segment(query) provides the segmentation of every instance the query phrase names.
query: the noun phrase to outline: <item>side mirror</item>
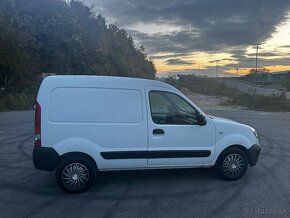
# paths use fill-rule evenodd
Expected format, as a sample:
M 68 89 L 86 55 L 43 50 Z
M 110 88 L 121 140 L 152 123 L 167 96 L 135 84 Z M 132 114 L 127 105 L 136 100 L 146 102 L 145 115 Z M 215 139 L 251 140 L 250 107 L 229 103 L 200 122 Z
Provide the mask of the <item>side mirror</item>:
M 201 126 L 205 126 L 206 124 L 206 119 L 204 115 L 200 114 L 199 114 L 197 118 L 197 124 Z

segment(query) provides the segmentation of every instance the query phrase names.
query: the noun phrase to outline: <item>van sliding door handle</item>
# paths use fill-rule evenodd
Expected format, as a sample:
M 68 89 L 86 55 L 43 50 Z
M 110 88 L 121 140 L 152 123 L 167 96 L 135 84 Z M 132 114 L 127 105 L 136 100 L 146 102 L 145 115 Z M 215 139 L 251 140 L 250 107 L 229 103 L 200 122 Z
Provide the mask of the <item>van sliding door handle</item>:
M 160 129 L 154 129 L 153 132 L 154 135 L 164 135 L 165 134 L 164 130 Z

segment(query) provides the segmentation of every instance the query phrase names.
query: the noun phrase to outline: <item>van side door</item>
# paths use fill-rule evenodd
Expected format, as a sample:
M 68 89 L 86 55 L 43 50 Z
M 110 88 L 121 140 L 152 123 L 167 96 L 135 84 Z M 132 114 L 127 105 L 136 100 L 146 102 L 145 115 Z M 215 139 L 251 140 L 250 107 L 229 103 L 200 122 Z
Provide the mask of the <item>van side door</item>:
M 198 122 L 199 111 L 195 109 L 192 103 L 184 99 L 181 94 L 173 90 L 155 87 L 146 87 L 148 119 L 148 165 L 153 167 L 156 166 L 200 166 L 208 163 L 214 158 L 215 142 L 215 127 L 210 118 L 206 117 L 206 125 L 199 125 Z

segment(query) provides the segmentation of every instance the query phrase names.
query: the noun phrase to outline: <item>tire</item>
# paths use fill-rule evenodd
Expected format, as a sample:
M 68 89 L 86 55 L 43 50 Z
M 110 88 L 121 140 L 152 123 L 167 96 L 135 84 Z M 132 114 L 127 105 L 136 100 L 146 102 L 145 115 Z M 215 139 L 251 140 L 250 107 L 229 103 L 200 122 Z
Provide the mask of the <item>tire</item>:
M 55 177 L 57 184 L 64 190 L 71 193 L 80 193 L 85 191 L 91 187 L 93 183 L 96 176 L 96 172 L 97 170 L 94 162 L 88 158 L 81 156 L 69 156 L 62 160 L 58 166 L 56 170 Z
M 232 147 L 222 152 L 217 161 L 215 167 L 218 174 L 222 179 L 227 180 L 236 180 L 240 178 L 246 173 L 248 166 L 249 162 L 246 154 L 242 149 L 234 147 Z

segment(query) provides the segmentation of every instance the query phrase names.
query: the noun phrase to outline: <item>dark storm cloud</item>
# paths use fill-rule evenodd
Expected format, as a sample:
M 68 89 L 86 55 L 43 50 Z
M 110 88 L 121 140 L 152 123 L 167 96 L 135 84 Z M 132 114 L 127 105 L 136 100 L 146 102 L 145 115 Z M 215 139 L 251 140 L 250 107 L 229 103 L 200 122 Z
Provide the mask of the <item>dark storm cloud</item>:
M 234 61 L 236 59 L 230 58 L 223 58 L 225 59 L 221 59 L 221 61 Z
M 167 52 L 186 53 L 199 51 L 216 52 L 226 51 L 228 47 L 237 46 L 245 46 L 252 45 L 258 42 L 260 43 L 270 38 L 276 26 L 286 19 L 286 14 L 290 9 L 290 0 L 279 0 L 275 1 L 271 0 L 204 0 L 200 1 L 194 0 L 146 0 L 142 1 L 132 0 L 87 0 L 87 3 L 94 5 L 96 12 L 101 13 L 110 18 L 116 24 L 124 28 L 131 26 L 139 22 L 148 24 L 152 23 L 157 24 L 163 24 L 178 25 L 183 30 L 164 34 L 160 33 L 156 34 L 151 34 L 135 31 L 130 32 L 138 42 L 144 44 L 150 54 L 161 52 Z
M 165 64 L 172 65 L 190 65 L 194 64 L 194 62 L 186 61 L 182 59 L 178 58 L 175 59 L 171 58 L 173 59 L 169 59 L 165 61 L 167 63 Z
M 199 37 L 198 35 L 193 33 L 189 31 L 182 31 L 178 32 L 176 31 L 169 34 L 160 33 L 150 34 L 132 30 L 130 31 L 129 29 L 129 33 L 133 35 L 138 41 L 145 45 L 146 48 L 149 54 L 152 53 L 164 52 L 177 53 L 181 53 L 184 55 L 188 53 L 193 51 L 192 46 L 192 45 Z M 201 46 L 198 50 L 203 50 Z M 198 48 L 198 46 L 196 43 L 195 47 Z
M 173 58 L 180 57 L 178 58 L 182 57 L 186 57 L 188 56 L 183 54 L 185 53 L 173 53 L 175 54 L 161 55 L 149 55 L 149 58 L 152 59 L 160 59 Z
M 289 65 L 289 61 L 288 61 L 284 59 L 280 58 L 275 58 L 271 59 L 259 58 L 258 61 L 258 68 L 267 66 L 284 65 Z M 247 58 L 245 57 L 244 59 L 240 60 L 238 64 L 231 63 L 226 65 L 224 65 L 224 67 L 229 68 L 255 68 L 255 64 L 256 60 L 255 58 Z M 289 56 L 288 59 L 289 60 Z
M 225 65 L 225 67 L 232 68 L 255 68 L 256 60 L 256 52 L 248 54 L 246 50 L 240 49 L 232 49 L 234 50 L 229 50 L 228 52 L 231 56 L 233 61 L 237 62 L 235 63 L 229 63 Z M 290 54 L 278 52 L 259 52 L 258 55 L 258 67 L 263 66 L 286 65 L 289 65 Z
M 270 57 L 281 56 L 281 53 L 267 52 L 259 52 L 258 55 L 260 57 Z M 250 54 L 247 55 L 251 57 L 256 56 L 256 54 L 254 53 Z
M 210 60 L 212 61 L 208 61 L 208 63 L 217 63 L 217 60 Z
M 284 45 L 279 47 L 280 48 L 288 48 L 286 49 L 290 48 L 290 45 Z

